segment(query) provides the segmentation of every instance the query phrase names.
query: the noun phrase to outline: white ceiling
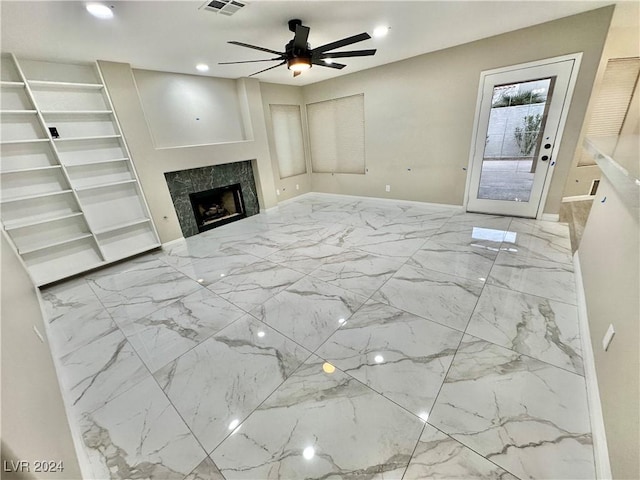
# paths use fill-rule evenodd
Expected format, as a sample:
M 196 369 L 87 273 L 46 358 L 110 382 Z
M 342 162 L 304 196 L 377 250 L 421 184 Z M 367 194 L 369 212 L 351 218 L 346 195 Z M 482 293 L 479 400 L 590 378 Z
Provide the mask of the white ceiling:
M 11 1 L 1 0 L 1 50 L 24 57 L 66 61 L 92 61 L 97 59 L 129 63 L 136 68 L 196 74 L 195 65 L 202 62 L 211 66 L 207 75 L 230 78 L 242 77 L 273 64 L 217 65 L 218 62 L 270 58 L 270 54 L 227 44 L 230 39 L 281 51 L 293 35 L 288 29 L 287 20 L 299 17 L 311 30 L 309 41 L 313 47 L 366 31 L 370 34 L 377 25 L 389 25 L 388 37 L 369 40 L 350 46 L 345 50 L 378 48 L 376 56 L 345 59 L 346 68 L 340 71 L 316 66 L 294 79 L 285 66 L 257 75 L 261 81 L 295 85 L 304 85 L 536 24 L 600 7 L 612 3 L 604 1 L 394 1 L 280 1 L 254 0 L 233 16 L 229 17 L 199 9 L 205 1 L 106 1 L 102 3 L 113 6 L 114 19 L 101 20 L 91 16 L 80 1 Z

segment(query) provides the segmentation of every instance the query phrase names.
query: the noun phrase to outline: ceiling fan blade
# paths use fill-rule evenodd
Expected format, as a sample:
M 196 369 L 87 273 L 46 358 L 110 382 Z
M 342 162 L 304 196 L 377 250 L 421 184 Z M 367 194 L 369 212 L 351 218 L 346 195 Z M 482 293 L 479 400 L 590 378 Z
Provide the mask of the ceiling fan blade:
M 276 58 L 260 60 L 239 61 L 231 62 L 221 62 L 217 63 L 220 65 L 229 64 L 256 63 L 254 62 L 265 62 L 270 61 L 283 60 L 283 58 L 282 57 L 278 57 Z
M 282 61 L 284 62 L 278 64 L 274 66 L 269 67 L 260 71 L 254 73 L 248 76 L 250 77 L 264 72 L 278 67 L 283 65 L 286 64 L 286 61 Z
M 335 41 L 313 49 L 313 54 L 315 55 L 346 46 L 355 43 L 366 40 L 371 38 L 368 33 L 363 33 L 345 38 L 341 40 Z
M 230 41 L 227 43 L 231 44 L 245 47 L 253 49 L 267 52 L 279 55 L 284 55 L 284 52 L 280 52 L 273 50 L 257 46 L 235 41 Z
M 346 67 L 346 65 L 337 63 L 330 63 L 325 61 L 321 59 L 315 59 L 311 62 L 315 65 L 316 65 L 337 69 L 341 69 L 345 67 Z
M 314 54 L 314 58 L 322 59 L 333 58 L 357 57 L 360 56 L 368 56 L 375 55 L 377 49 L 371 49 L 369 50 L 348 51 L 344 52 L 332 52 L 322 53 L 317 56 L 317 58 Z
M 307 42 L 309 34 L 310 28 L 302 25 L 296 25 L 296 29 L 294 39 L 294 45 L 293 45 L 295 49 L 307 49 Z

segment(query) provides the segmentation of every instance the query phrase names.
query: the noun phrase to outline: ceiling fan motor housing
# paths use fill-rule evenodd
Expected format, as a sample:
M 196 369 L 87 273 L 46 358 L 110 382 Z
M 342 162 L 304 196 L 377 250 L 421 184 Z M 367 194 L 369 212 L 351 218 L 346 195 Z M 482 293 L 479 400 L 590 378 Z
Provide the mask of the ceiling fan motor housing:
M 299 19 L 292 19 L 288 21 L 288 26 L 290 31 L 294 33 L 296 32 L 296 26 L 298 25 L 302 25 L 302 21 Z

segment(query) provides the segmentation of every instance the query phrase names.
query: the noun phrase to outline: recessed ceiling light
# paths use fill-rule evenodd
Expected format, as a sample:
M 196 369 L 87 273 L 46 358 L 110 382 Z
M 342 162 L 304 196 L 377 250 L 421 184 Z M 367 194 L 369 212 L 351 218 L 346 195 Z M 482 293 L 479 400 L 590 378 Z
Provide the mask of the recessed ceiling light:
M 196 69 L 201 72 L 205 72 L 209 70 L 209 66 L 205 64 L 201 63 L 201 64 L 196 65 Z
M 390 28 L 391 27 L 383 26 L 379 26 L 374 29 L 373 34 L 374 37 L 379 38 L 383 37 L 387 35 Z
M 114 14 L 111 8 L 103 4 L 95 3 L 88 3 L 86 6 L 87 11 L 94 16 L 98 18 L 104 19 L 108 19 L 113 18 Z

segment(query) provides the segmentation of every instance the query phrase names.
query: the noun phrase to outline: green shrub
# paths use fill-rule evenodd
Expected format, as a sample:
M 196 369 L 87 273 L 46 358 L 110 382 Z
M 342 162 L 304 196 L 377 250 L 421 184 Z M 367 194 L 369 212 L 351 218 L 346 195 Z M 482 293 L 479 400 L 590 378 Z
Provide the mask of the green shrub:
M 531 154 L 536 144 L 541 124 L 542 117 L 539 113 L 535 115 L 526 115 L 523 119 L 524 128 L 516 127 L 514 132 L 514 136 L 522 155 L 527 156 Z
M 525 91 L 520 93 L 514 94 L 502 94 L 501 97 L 492 104 L 492 108 L 513 106 L 533 104 L 540 103 L 544 103 L 545 99 L 538 93 L 534 93 L 531 91 Z

